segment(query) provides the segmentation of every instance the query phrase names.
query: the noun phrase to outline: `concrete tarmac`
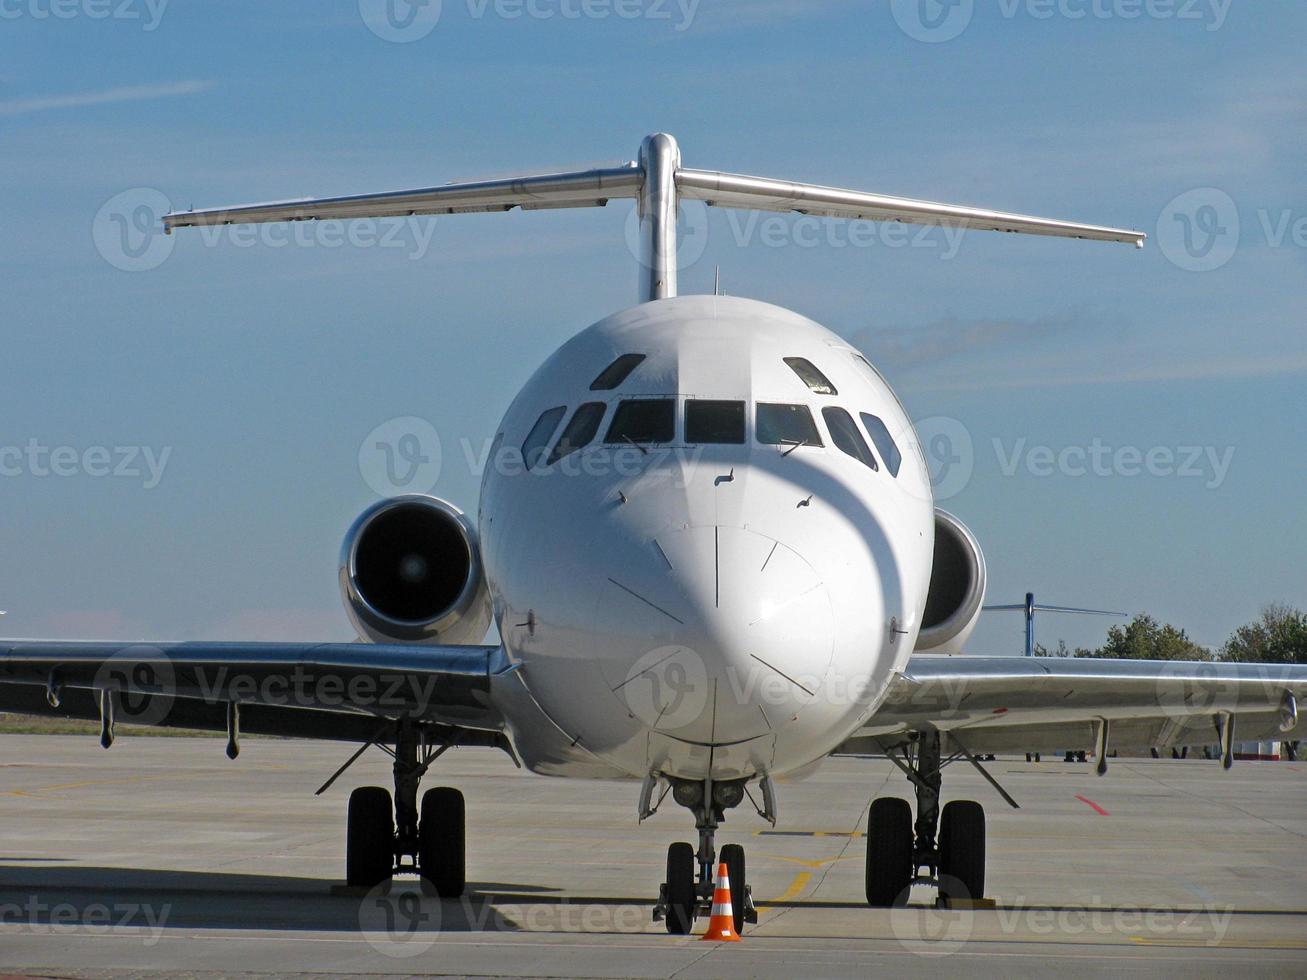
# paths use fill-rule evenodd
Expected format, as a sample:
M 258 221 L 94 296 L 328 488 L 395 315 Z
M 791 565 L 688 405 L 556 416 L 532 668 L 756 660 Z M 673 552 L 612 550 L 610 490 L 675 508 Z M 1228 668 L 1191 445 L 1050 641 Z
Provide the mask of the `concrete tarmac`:
M 398 878 L 388 892 L 352 893 L 342 887 L 345 802 L 354 785 L 391 785 L 388 757 L 372 749 L 321 798 L 313 792 L 352 752 L 347 745 L 247 738 L 237 762 L 225 759 L 222 739 L 122 738 L 106 753 L 92 737 L 0 735 L 0 973 L 87 977 L 118 975 L 443 975 L 584 977 L 905 976 L 1259 975 L 1307 976 L 1307 764 L 1239 762 L 1229 774 L 1202 760 L 1116 760 L 1101 780 L 1090 765 L 1000 759 L 989 768 L 1022 806 L 1011 810 L 965 762 L 945 770 L 944 799 L 976 798 L 988 809 L 988 891 L 995 909 L 953 912 L 930 909 L 931 890 L 916 889 L 908 909 L 872 910 L 861 900 L 867 804 L 877 795 L 909 796 L 907 781 L 884 759 L 835 759 L 806 780 L 779 785 L 780 824 L 773 830 L 746 805 L 729 814 L 718 843 L 743 842 L 760 920 L 737 946 L 672 937 L 649 919 L 670 841 L 694 839 L 690 815 L 669 801 L 643 826 L 635 822 L 636 784 L 567 781 L 531 776 L 492 750 L 452 750 L 423 785 L 453 784 L 468 798 L 468 893 L 462 901 L 424 897 L 415 878 Z

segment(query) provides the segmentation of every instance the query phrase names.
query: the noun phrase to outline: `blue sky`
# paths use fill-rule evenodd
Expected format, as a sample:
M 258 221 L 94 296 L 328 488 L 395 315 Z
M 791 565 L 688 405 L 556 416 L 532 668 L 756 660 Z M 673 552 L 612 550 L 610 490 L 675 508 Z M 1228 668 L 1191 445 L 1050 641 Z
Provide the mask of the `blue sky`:
M 383 230 L 392 240 L 277 242 L 184 234 L 165 242 L 133 233 L 135 208 L 159 198 L 179 207 L 419 186 L 461 178 L 629 160 L 647 131 L 674 132 L 688 164 L 1140 228 L 1154 236 L 1146 249 L 1002 236 L 861 239 L 824 224 L 750 225 L 747 215 L 708 214 L 701 258 L 682 272 L 682 292 L 709 292 L 718 265 L 727 291 L 789 306 L 854 340 L 880 364 L 928 435 L 948 435 L 945 503 L 979 534 L 989 563 L 991 601 L 1016 601 L 1029 588 L 1046 601 L 1148 611 L 1215 645 L 1272 599 L 1306 605 L 1304 487 L 1307 72 L 1307 9 L 1292 0 L 996 0 L 992 3 L 657 0 L 451 0 L 414 11 L 423 37 L 391 42 L 377 1 L 3 0 L 0 4 L 0 310 L 5 350 L 0 362 L 0 606 L 14 635 L 318 639 L 348 636 L 334 581 L 341 532 L 377 494 L 358 458 L 366 435 L 395 417 L 427 419 L 440 436 L 443 463 L 433 491 L 473 510 L 479 479 L 469 464 L 526 377 L 567 336 L 635 299 L 635 267 L 624 243 L 628 204 L 592 211 L 452 217 Z M 975 653 L 1018 652 L 1021 623 L 995 614 L 975 635 Z M 1047 619 L 1039 639 L 1096 645 L 1103 622 Z

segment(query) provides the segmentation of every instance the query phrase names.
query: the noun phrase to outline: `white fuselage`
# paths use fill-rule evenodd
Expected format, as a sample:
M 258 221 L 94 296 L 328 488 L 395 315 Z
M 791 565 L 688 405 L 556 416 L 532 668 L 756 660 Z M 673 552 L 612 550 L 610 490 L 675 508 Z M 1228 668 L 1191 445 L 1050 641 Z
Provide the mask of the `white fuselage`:
M 848 343 L 805 317 L 762 303 L 732 297 L 688 296 L 646 303 L 599 321 L 562 346 L 529 380 L 504 417 L 482 488 L 479 534 L 498 627 L 523 691 L 577 756 L 635 778 L 654 772 L 687 779 L 731 779 L 796 771 L 827 755 L 877 708 L 893 671 L 903 668 L 916 640 L 930 580 L 934 527 L 929 479 L 909 419 L 883 379 Z M 877 466 L 844 451 L 827 408 L 846 411 Z M 594 439 L 561 459 L 556 444 L 585 405 Z M 611 390 L 591 390 L 596 378 L 620 356 L 645 355 L 625 380 Z M 808 384 L 785 359 L 802 358 L 818 369 L 836 393 Z M 873 431 L 880 419 L 902 457 L 897 474 Z M 806 410 L 815 425 L 815 438 L 794 439 Z M 566 771 L 557 757 L 526 762 L 540 771 Z M 620 404 L 639 400 L 622 425 L 613 430 Z

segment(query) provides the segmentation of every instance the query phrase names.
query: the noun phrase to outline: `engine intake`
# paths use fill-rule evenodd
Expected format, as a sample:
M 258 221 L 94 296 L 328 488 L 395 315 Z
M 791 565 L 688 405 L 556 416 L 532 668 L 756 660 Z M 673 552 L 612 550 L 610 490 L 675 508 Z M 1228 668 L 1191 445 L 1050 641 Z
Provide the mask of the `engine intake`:
M 935 513 L 935 535 L 932 571 L 924 614 L 915 649 L 917 653 L 955 654 L 960 652 L 974 629 L 982 609 L 986 583 L 986 566 L 979 543 L 967 527 L 953 515 L 937 509 Z
M 340 572 L 342 595 L 351 621 L 362 638 L 378 642 L 445 643 L 475 643 L 483 641 L 490 619 L 490 603 L 475 531 L 463 513 L 447 501 L 424 495 L 406 495 L 381 501 L 365 510 L 347 532 L 342 549 Z

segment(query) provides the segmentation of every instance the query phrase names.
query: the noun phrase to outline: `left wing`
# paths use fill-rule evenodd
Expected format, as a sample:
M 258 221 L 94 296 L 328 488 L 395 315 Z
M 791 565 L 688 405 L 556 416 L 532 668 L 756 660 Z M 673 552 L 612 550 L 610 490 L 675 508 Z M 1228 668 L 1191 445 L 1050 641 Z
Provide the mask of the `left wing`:
M 368 742 L 395 720 L 407 719 L 427 730 L 459 735 L 460 743 L 507 746 L 503 720 L 490 697 L 491 678 L 512 669 L 500 646 L 423 646 L 352 643 L 229 643 L 195 642 L 149 644 L 73 641 L 0 640 L 0 710 L 99 718 L 105 725 L 104 741 L 112 741 L 112 722 L 216 730 L 233 727 L 231 716 L 238 711 L 240 730 L 255 733 Z
M 912 656 L 905 672 L 895 675 L 887 699 L 856 735 L 839 752 L 877 752 L 909 732 L 938 728 L 971 753 L 1076 749 L 1094 747 L 1106 728 L 1108 748 L 1155 748 L 1292 738 L 1304 733 L 1297 706 L 1307 695 L 1307 665 L 1282 665 L 1020 657 Z

